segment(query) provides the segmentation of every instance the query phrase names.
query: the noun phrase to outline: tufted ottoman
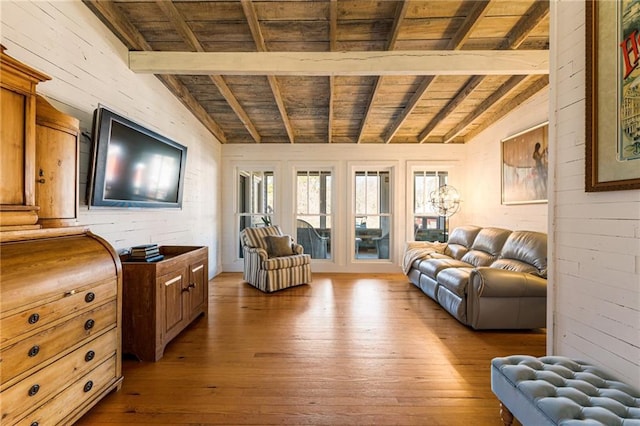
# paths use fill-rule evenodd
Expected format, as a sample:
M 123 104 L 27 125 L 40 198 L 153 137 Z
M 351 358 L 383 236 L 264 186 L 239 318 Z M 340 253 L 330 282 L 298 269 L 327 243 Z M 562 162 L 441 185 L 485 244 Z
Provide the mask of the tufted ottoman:
M 605 425 L 640 426 L 640 391 L 622 382 L 616 380 L 597 367 L 564 357 L 550 356 L 537 358 L 532 356 L 516 355 L 493 359 L 491 369 L 491 389 L 501 402 L 501 418 L 505 425 L 511 425 L 514 415 L 524 426 L 533 425 Z

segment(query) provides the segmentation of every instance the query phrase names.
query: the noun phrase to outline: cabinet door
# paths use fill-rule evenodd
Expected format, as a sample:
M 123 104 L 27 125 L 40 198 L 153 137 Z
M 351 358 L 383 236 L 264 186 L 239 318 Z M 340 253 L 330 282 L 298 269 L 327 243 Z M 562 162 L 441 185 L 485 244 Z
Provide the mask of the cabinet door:
M 2 166 L 0 170 L 0 180 L 2 184 L 0 188 L 0 204 L 18 205 L 25 204 L 25 139 L 26 105 L 27 101 L 24 95 L 2 88 L 0 95 L 1 109 L 0 120 L 0 156 L 2 160 Z
M 174 328 L 180 325 L 184 318 L 182 295 L 183 291 L 188 288 L 188 283 L 185 282 L 185 278 L 184 271 L 181 270 L 163 277 L 159 280 L 160 292 L 165 307 L 161 311 L 164 317 L 163 322 L 164 339 L 169 339 L 178 332 Z
M 194 315 L 196 310 L 198 310 L 204 304 L 207 293 L 206 291 L 207 281 L 207 269 L 204 261 L 198 261 L 200 262 L 195 262 L 189 265 L 190 282 L 189 283 L 190 288 L 189 295 L 189 311 L 191 315 Z
M 37 99 L 36 152 L 36 203 L 40 206 L 39 215 L 40 222 L 44 227 L 65 226 L 75 225 L 77 215 L 78 195 L 77 183 L 78 169 L 78 120 L 58 111 L 39 95 Z

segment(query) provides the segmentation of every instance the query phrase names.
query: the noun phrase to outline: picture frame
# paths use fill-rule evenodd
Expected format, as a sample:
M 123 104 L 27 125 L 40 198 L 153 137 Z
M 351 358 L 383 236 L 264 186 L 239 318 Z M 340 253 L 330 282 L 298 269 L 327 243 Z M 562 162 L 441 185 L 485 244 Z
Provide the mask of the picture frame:
M 503 205 L 547 203 L 548 159 L 548 121 L 539 124 L 501 140 L 501 170 L 502 174 L 501 185 L 501 201 Z
M 640 129 L 640 120 L 637 116 L 637 110 L 640 110 L 640 89 L 636 81 L 640 76 L 640 57 L 637 50 L 640 46 L 640 22 L 636 20 L 633 13 L 625 14 L 625 9 L 633 3 L 628 0 L 605 2 L 588 0 L 586 4 L 586 77 L 585 192 L 640 189 Z

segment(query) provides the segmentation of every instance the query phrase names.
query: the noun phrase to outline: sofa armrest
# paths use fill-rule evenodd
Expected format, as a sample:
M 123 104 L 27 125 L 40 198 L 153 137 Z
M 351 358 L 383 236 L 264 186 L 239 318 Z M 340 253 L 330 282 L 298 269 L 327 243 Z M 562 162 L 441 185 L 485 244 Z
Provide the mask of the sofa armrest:
M 268 255 L 266 250 L 262 248 L 255 247 L 250 247 L 245 246 L 243 249 L 244 255 L 247 256 L 247 255 L 255 257 L 256 256 L 262 261 L 266 260 L 268 259 Z
M 292 247 L 294 254 L 304 254 L 304 249 L 302 245 L 295 243 L 294 244 L 293 242 Z
M 547 287 L 547 280 L 533 274 L 487 267 L 480 267 L 475 269 L 471 272 L 470 279 L 471 291 L 475 293 L 477 297 L 546 297 Z

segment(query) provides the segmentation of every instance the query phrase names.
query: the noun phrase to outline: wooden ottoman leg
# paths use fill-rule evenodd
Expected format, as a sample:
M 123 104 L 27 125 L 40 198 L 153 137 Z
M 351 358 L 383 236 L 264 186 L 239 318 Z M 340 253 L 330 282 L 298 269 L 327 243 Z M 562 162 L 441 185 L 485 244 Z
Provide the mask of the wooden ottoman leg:
M 505 426 L 511 426 L 513 423 L 514 417 L 513 415 L 505 405 L 501 402 L 500 403 L 500 416 L 502 421 Z

